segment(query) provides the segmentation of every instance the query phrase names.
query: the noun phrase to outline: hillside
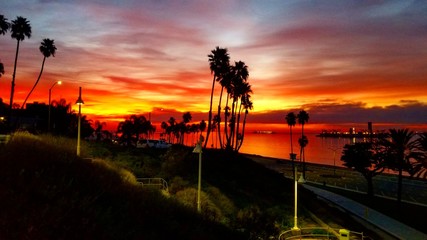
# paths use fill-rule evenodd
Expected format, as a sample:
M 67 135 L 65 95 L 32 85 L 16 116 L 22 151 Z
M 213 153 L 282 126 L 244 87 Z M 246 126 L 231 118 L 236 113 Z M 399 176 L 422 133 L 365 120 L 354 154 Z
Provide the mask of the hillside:
M 203 151 L 202 170 L 201 215 L 196 212 L 196 203 L 198 171 L 198 154 L 192 153 L 192 148 L 177 146 L 167 149 L 143 149 L 129 148 L 103 143 L 84 143 L 82 147 L 82 159 L 75 156 L 75 140 L 43 136 L 36 136 L 25 134 L 17 134 L 9 144 L 0 148 L 0 203 L 4 211 L 0 211 L 0 239 L 164 239 L 169 238 L 190 239 L 265 239 L 278 236 L 281 231 L 290 229 L 293 225 L 293 215 L 294 197 L 293 182 L 276 172 L 266 168 L 242 155 L 212 150 Z M 319 225 L 309 214 L 315 214 L 334 228 L 350 228 L 354 231 L 363 232 L 375 239 L 375 234 L 366 229 L 347 215 L 317 199 L 314 195 L 306 191 L 299 191 L 300 201 L 298 216 L 298 225 L 306 227 Z M 162 194 L 157 190 L 141 187 L 136 181 L 136 177 L 161 177 L 169 183 L 169 195 Z
M 0 205 L 2 209 L 0 213 L 0 239 L 171 239 L 243 239 L 241 235 L 219 223 L 204 219 L 194 211 L 182 205 L 172 198 L 166 197 L 157 191 L 142 188 L 137 184 L 133 175 L 129 172 L 115 166 L 107 161 L 89 160 L 76 157 L 72 143 L 66 140 L 45 138 L 24 134 L 17 134 L 7 145 L 0 148 Z

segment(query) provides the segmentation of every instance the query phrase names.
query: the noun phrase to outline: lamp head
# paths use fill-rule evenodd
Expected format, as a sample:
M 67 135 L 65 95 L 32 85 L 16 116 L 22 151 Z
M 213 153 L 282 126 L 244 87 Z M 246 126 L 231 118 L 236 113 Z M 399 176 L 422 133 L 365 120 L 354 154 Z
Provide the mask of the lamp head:
M 79 96 L 76 102 L 77 105 L 81 105 L 85 103 L 84 102 L 81 96 L 81 87 L 79 87 Z
M 80 96 L 76 101 L 76 104 L 79 105 L 83 105 L 84 103 L 84 102 Z

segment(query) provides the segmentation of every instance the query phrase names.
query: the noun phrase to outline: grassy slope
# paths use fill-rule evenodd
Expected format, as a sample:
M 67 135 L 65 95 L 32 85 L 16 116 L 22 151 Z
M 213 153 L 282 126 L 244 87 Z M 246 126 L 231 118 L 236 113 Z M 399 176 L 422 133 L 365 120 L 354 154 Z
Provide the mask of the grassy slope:
M 17 135 L 7 146 L 0 148 L 0 205 L 2 209 L 0 213 L 0 239 L 165 239 L 169 238 L 180 239 L 241 239 L 240 235 L 219 224 L 205 220 L 193 211 L 172 200 L 165 197 L 157 191 L 144 190 L 136 184 L 132 176 L 124 171 L 118 171 L 115 167 L 100 161 L 92 161 L 79 158 L 75 156 L 74 149 L 60 148 L 50 143 L 31 136 Z
M 0 211 L 0 235 L 1 239 L 44 238 L 163 239 L 170 237 L 185 239 L 241 239 L 242 235 L 227 228 L 223 225 L 208 221 L 206 216 L 219 216 L 215 221 L 224 223 L 231 228 L 243 230 L 245 239 L 257 236 L 276 236 L 280 228 L 289 229 L 293 222 L 293 182 L 283 178 L 279 173 L 269 170 L 242 156 L 207 150 L 203 153 L 202 188 L 202 216 L 173 200 L 190 192 L 182 191 L 184 185 L 193 189 L 197 186 L 198 155 L 192 153 L 190 148 L 174 148 L 167 152 L 163 151 L 135 149 L 125 149 L 108 146 L 90 150 L 84 149 L 84 153 L 111 160 L 111 161 L 89 161 L 75 157 L 75 143 L 62 143 L 55 139 L 51 141 L 21 138 L 16 138 L 6 148 L 0 149 L 0 204 L 5 211 Z M 334 227 L 349 227 L 353 230 L 366 233 L 375 239 L 375 233 L 371 233 L 343 213 L 322 203 L 308 192 L 300 192 L 303 205 Z M 164 177 L 169 183 L 173 196 L 169 199 L 155 191 L 147 191 L 135 185 L 133 175 L 111 166 L 108 162 L 124 166 L 140 177 Z M 299 210 L 299 226 L 307 226 L 313 223 L 305 211 Z M 71 149 L 53 147 L 53 145 L 69 146 Z M 189 201 L 194 203 L 194 190 Z M 178 184 L 177 177 L 186 184 Z

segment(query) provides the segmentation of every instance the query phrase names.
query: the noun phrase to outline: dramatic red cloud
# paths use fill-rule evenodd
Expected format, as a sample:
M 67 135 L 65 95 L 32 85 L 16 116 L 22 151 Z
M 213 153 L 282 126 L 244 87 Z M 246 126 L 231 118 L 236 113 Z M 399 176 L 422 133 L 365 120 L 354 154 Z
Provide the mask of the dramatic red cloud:
M 403 1 L 374 3 L 331 1 L 321 3 L 280 1 L 276 2 L 264 1 L 247 2 L 235 1 L 189 1 L 185 3 L 174 1 L 102 1 L 82 1 L 75 3 L 45 1 L 30 3 L 18 0 L 3 3 L 0 13 L 10 20 L 22 15 L 29 20 L 33 30 L 32 37 L 21 42 L 16 77 L 15 103 L 22 104 L 38 75 L 43 57 L 37 48 L 44 37 L 54 39 L 57 47 L 56 55 L 47 59 L 41 80 L 28 101 L 48 102 L 48 89 L 58 80 L 64 82 L 52 89 L 52 100 L 64 99 L 74 105 L 81 86 L 85 103 L 82 110 L 90 119 L 109 122 L 112 129 L 129 114 L 150 114 L 155 122 L 166 121 L 171 115 L 178 119 L 187 111 L 192 112 L 194 121 L 207 119 L 212 81 L 207 55 L 217 46 L 228 48 L 232 62 L 242 60 L 249 66 L 249 81 L 252 87 L 254 108 L 249 117 L 248 122 L 281 122 L 288 111 L 308 110 L 315 121 L 336 122 L 353 120 L 414 122 L 425 123 L 424 111 L 427 103 L 425 90 L 427 71 L 425 60 L 427 56 L 426 7 L 427 3 Z M 8 34 L 0 36 L 0 61 L 4 64 L 6 72 L 0 79 L 0 97 L 8 104 L 17 42 Z M 214 101 L 216 107 L 220 88 L 217 82 Z M 404 111 L 407 117 L 402 119 L 400 112 Z

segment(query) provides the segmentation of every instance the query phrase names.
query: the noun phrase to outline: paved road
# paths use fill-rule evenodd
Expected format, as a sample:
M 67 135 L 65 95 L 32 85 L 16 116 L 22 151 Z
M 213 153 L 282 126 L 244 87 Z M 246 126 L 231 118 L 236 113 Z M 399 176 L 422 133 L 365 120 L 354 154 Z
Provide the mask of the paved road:
M 307 165 L 306 180 L 313 183 L 331 186 L 364 193 L 367 193 L 367 183 L 364 177 L 359 172 L 340 167 L 327 166 L 309 163 Z M 420 205 L 427 207 L 427 181 L 404 178 L 403 180 L 402 195 L 402 201 Z M 374 184 L 374 195 L 392 199 L 397 199 L 397 176 L 394 174 L 381 174 L 373 178 Z M 282 161 L 278 164 L 277 159 L 271 158 L 266 158 L 258 156 L 248 155 L 249 158 L 264 165 L 269 168 L 282 173 L 287 177 L 292 178 L 292 167 L 290 161 Z
M 317 195 L 331 202 L 352 214 L 374 225 L 387 232 L 398 239 L 417 240 L 427 240 L 427 235 L 413 228 L 399 222 L 389 217 L 374 210 L 356 202 L 337 194 L 306 184 L 302 185 Z
M 307 184 L 303 184 L 304 187 L 312 191 L 320 197 L 340 207 L 346 211 L 376 226 L 398 239 L 419 240 L 427 240 L 426 234 L 389 217 L 350 199 L 317 187 L 316 184 L 334 186 L 334 187 L 350 189 L 354 191 L 366 192 L 366 181 L 360 173 L 343 168 L 335 169 L 325 166 L 313 164 L 308 164 L 306 175 Z M 427 182 L 422 180 L 405 179 L 404 182 L 402 200 L 421 205 L 427 206 Z M 385 197 L 396 199 L 396 190 L 397 176 L 390 174 L 383 174 L 380 176 L 376 176 L 374 184 L 376 188 L 375 194 Z M 282 173 L 287 177 L 292 178 L 292 164 L 288 161 L 283 161 L 278 164 L 277 159 L 271 159 L 253 156 L 248 156 L 253 160 L 262 164 L 269 168 Z

